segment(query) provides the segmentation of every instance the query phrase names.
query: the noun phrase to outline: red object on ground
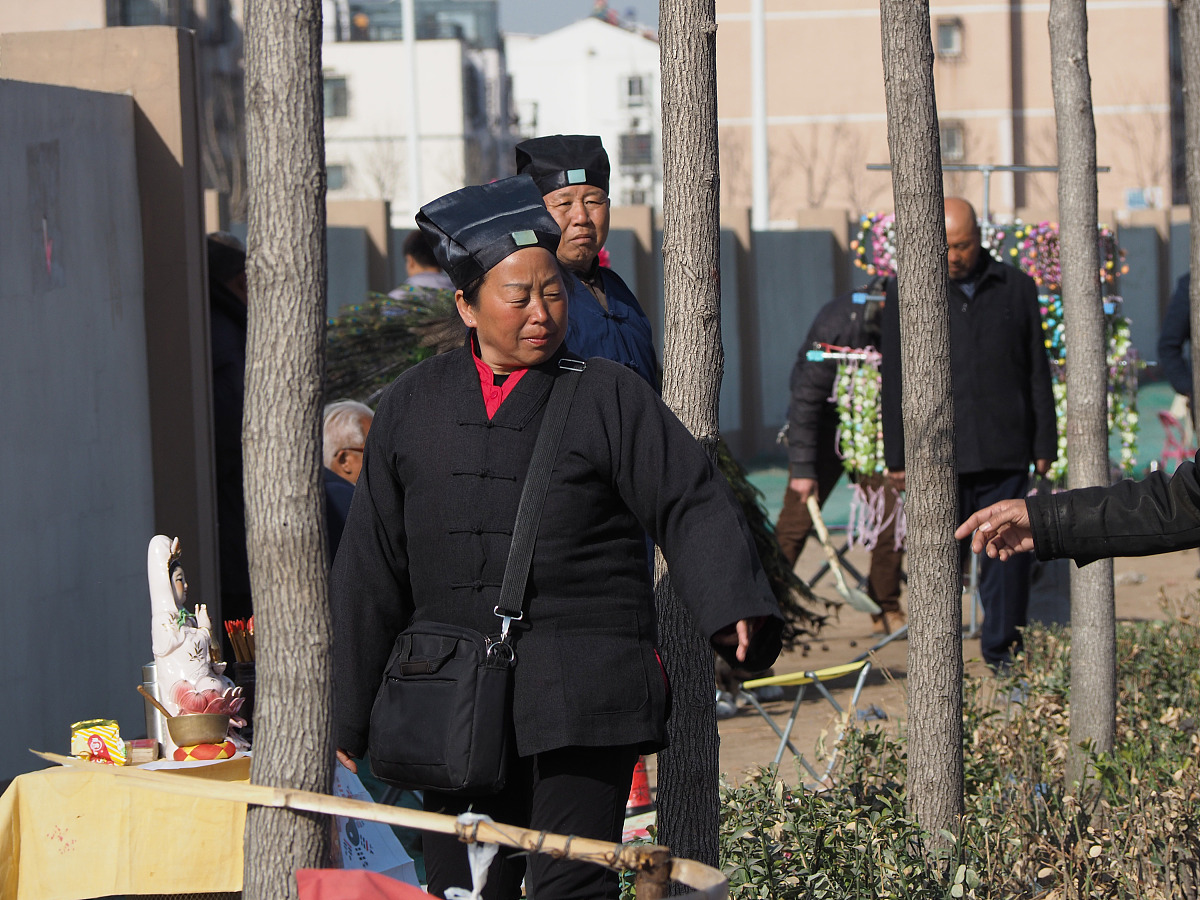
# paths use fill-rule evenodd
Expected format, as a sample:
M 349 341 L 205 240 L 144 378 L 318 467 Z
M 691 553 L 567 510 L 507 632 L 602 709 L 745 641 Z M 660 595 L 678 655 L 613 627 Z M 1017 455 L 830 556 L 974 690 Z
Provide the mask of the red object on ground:
M 645 760 L 644 756 L 639 756 L 633 775 L 629 797 L 627 803 L 626 816 L 636 815 L 654 809 L 654 804 L 651 796 Z
M 430 895 L 416 887 L 380 874 L 363 870 L 321 869 L 298 869 L 295 874 L 300 900 L 427 900 Z

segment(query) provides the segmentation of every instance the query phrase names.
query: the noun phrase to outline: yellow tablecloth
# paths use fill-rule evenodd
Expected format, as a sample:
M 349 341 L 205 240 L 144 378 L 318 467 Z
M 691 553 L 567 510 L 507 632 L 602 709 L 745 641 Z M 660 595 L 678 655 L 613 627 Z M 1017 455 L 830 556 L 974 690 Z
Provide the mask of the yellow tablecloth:
M 0 798 L 0 900 L 78 900 L 115 895 L 230 892 L 241 891 L 246 804 L 186 797 L 150 789 L 103 772 L 58 767 L 18 776 Z M 172 777 L 249 781 L 249 757 L 173 772 Z

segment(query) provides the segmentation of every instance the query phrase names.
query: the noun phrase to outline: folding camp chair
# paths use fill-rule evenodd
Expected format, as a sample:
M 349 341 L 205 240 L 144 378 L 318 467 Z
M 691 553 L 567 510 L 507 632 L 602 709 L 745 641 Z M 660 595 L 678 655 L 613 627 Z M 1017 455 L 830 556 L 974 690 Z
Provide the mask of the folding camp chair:
M 844 710 L 824 684 L 858 673 L 858 677 L 850 703 L 851 710 L 855 710 L 866 678 L 872 663 L 864 659 L 833 667 L 749 680 L 742 683 L 739 699 L 743 700 L 754 707 L 781 740 L 772 764 L 778 766 L 786 748 L 793 754 L 818 783 L 823 782 L 832 770 L 835 762 L 840 742 L 845 732 Z M 838 714 L 840 725 L 833 749 L 823 773 L 818 773 L 791 741 L 791 733 L 799 713 L 800 706 L 809 685 L 813 686 L 829 703 Z M 781 729 L 754 694 L 752 690 L 768 686 L 798 686 L 798 692 L 785 727 Z

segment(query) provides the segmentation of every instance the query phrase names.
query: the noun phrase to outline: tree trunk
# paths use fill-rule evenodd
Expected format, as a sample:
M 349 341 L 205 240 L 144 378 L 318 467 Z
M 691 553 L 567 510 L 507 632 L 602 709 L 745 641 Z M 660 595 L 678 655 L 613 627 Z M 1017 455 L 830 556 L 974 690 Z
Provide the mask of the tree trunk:
M 1059 168 L 1058 187 L 1061 282 L 1066 345 L 1068 488 L 1109 484 L 1106 334 L 1099 272 L 1096 140 L 1087 49 L 1087 19 L 1085 0 L 1050 0 L 1049 29 Z M 1067 763 L 1067 785 L 1081 782 L 1086 774 L 1087 746 L 1104 753 L 1112 750 L 1115 715 L 1115 624 L 1112 559 L 1104 559 L 1081 569 L 1071 564 L 1071 628 L 1070 753 Z
M 663 255 L 665 302 L 663 399 L 715 459 L 718 430 L 718 402 L 723 363 L 720 328 L 720 245 L 715 50 L 715 0 L 660 0 L 664 196 Z M 669 748 L 658 755 L 659 840 L 677 855 L 717 865 L 719 745 L 714 709 L 713 653 L 706 639 L 697 633 L 690 616 L 674 594 L 660 553 L 656 553 L 656 597 L 663 657 L 672 689 L 672 713 L 668 723 Z
M 257 668 L 254 758 L 251 773 L 253 783 L 330 792 L 332 759 L 330 627 L 321 471 L 321 422 L 326 280 L 323 131 L 323 96 L 321 84 L 321 5 L 319 0 L 257 0 L 248 4 L 246 30 L 249 215 L 249 323 L 243 439 L 249 561 L 256 614 Z M 325 864 L 329 826 L 324 817 L 280 809 L 250 807 L 247 820 L 243 895 L 250 900 L 297 897 L 294 869 Z
M 958 551 L 953 535 L 957 517 L 957 476 L 950 362 L 947 253 L 939 133 L 933 82 L 933 55 L 928 2 L 880 0 L 883 61 L 894 199 L 906 458 L 910 622 L 908 655 L 909 705 L 908 792 L 912 812 L 931 838 L 930 854 L 937 854 L 947 846 L 942 830 L 955 834 L 963 806 L 961 581 Z
M 1182 76 L 1187 194 L 1190 210 L 1190 270 L 1192 274 L 1190 294 L 1190 335 L 1200 335 L 1200 0 L 1174 0 L 1178 11 Z M 1192 339 L 1190 343 L 1193 384 L 1192 416 L 1200 424 L 1200 347 L 1200 340 Z

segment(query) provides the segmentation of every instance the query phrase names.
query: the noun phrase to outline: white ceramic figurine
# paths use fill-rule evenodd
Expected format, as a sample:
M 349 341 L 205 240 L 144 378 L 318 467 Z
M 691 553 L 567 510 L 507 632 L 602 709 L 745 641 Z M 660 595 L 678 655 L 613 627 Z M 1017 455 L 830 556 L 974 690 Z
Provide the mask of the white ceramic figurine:
M 242 689 L 224 674 L 225 665 L 212 650 L 220 645 L 214 638 L 206 606 L 197 604 L 194 615 L 187 608 L 187 582 L 180 560 L 179 540 L 157 534 L 149 543 L 147 565 L 152 611 L 152 647 L 156 662 L 159 699 L 174 714 L 202 713 L 227 713 L 235 717 L 242 705 Z

